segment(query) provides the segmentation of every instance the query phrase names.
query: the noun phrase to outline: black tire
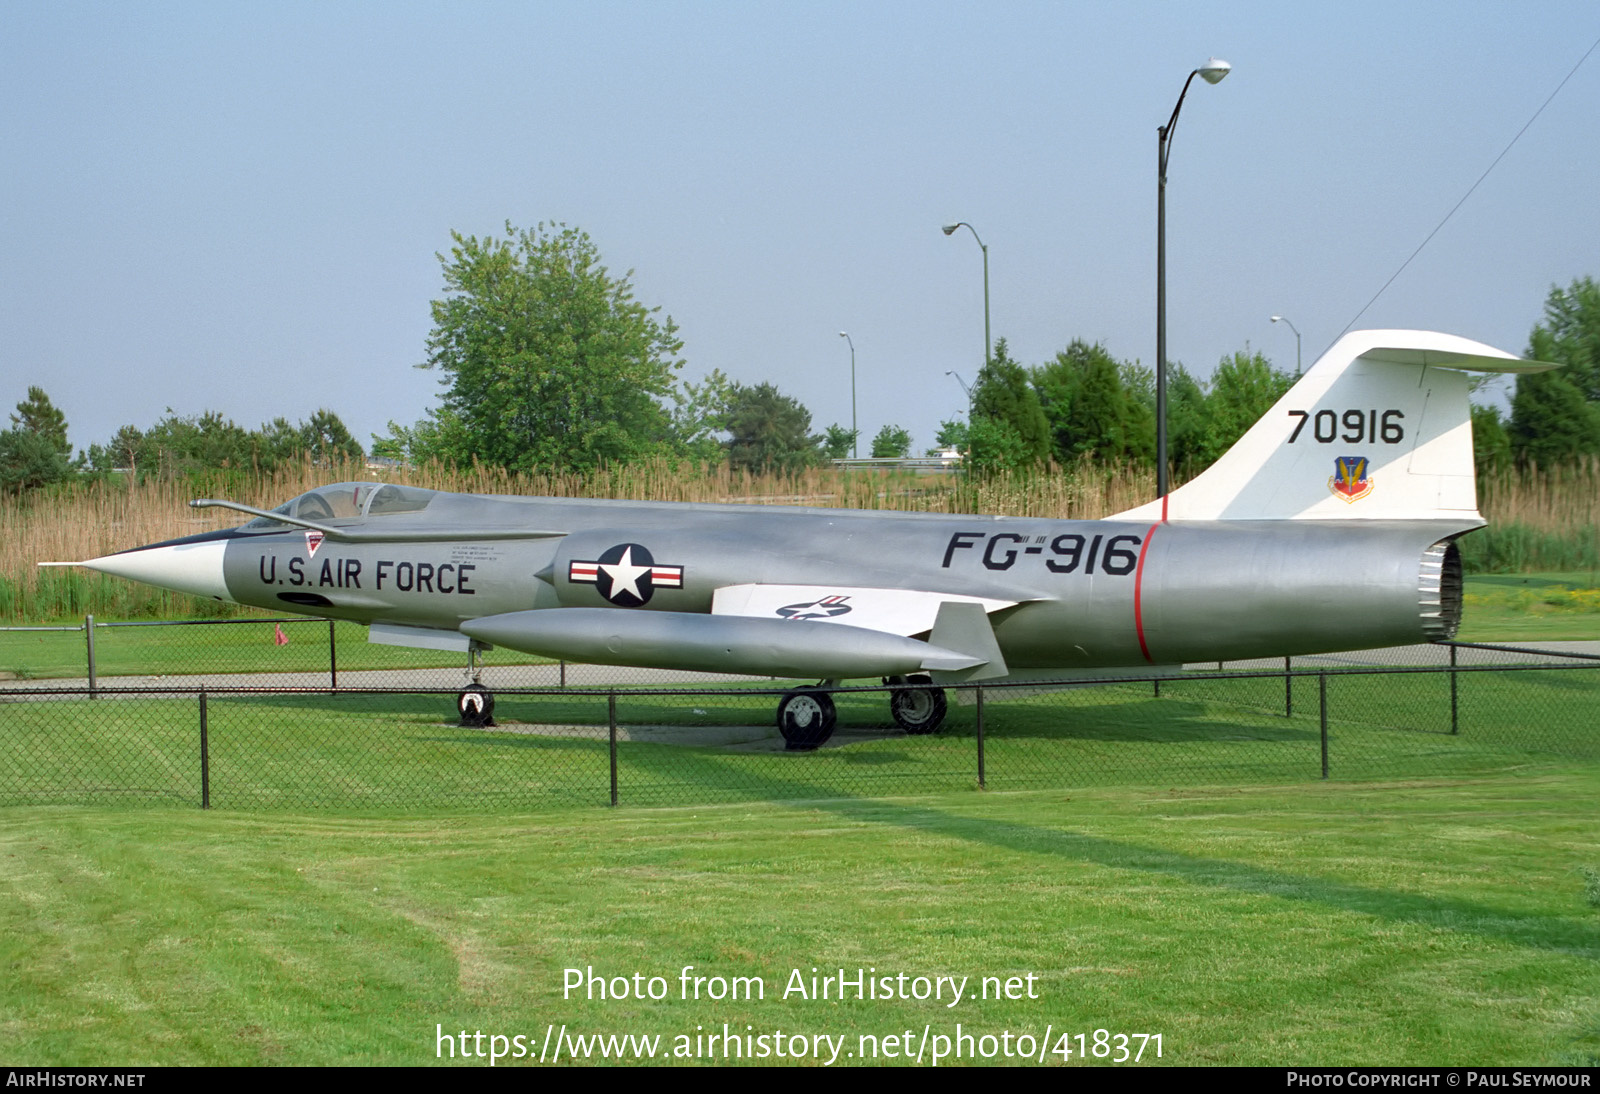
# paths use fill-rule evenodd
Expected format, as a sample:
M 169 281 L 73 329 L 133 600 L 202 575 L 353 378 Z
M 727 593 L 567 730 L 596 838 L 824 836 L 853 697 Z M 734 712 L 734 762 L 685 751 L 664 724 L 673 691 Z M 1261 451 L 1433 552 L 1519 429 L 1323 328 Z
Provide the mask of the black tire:
M 901 688 L 892 692 L 890 700 L 891 713 L 896 723 L 909 735 L 927 735 L 937 732 L 947 714 L 947 699 L 943 689 L 919 686 Z M 931 678 L 923 675 L 907 677 L 906 682 L 912 684 L 922 684 L 931 683 Z
M 836 708 L 830 695 L 818 689 L 808 687 L 790 691 L 783 696 L 778 706 L 777 725 L 785 741 L 787 751 L 812 751 L 831 738 L 836 722 Z
M 494 695 L 481 685 L 473 684 L 457 694 L 457 706 L 461 727 L 476 728 L 493 726 Z

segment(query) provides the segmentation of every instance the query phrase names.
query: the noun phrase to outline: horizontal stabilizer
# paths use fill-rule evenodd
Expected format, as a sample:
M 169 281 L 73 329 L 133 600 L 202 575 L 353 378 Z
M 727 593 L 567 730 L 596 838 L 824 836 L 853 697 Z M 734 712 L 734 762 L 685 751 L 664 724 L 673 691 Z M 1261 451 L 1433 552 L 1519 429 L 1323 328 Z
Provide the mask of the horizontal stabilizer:
M 1016 601 L 903 589 L 808 585 L 745 584 L 718 588 L 713 595 L 713 615 L 783 620 L 793 622 L 829 622 L 906 636 L 929 633 L 933 629 L 942 605 L 951 602 L 970 603 L 987 613 L 1014 606 Z
M 591 608 L 556 608 L 505 613 L 461 623 L 459 630 L 477 640 L 545 656 L 596 664 L 824 679 L 846 679 L 968 669 L 983 663 L 977 658 L 903 636 L 846 625 L 815 627 L 782 620 L 683 613 Z

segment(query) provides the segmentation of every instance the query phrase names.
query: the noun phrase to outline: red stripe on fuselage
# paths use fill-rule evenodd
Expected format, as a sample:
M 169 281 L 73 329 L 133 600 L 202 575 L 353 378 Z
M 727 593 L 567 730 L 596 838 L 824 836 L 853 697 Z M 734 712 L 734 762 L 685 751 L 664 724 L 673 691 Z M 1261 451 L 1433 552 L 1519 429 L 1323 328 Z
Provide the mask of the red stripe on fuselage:
M 1140 553 L 1135 573 L 1134 612 L 1137 638 L 1143 655 L 1148 662 L 1154 663 L 1146 642 L 1142 620 L 1142 578 L 1146 555 L 1153 535 L 1160 524 L 1154 524 L 1150 528 L 1145 537 Z M 1163 508 L 1165 508 L 1165 498 L 1163 498 Z

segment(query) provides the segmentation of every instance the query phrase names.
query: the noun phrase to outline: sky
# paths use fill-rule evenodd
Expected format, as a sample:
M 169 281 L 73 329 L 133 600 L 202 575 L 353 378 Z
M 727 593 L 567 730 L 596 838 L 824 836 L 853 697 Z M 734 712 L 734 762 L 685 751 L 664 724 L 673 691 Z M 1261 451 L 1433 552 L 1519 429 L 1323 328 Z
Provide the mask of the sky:
M 1215 55 L 1234 67 L 1217 86 L 1193 81 L 1173 141 L 1167 184 L 1168 356 L 1201 376 L 1247 345 L 1293 370 L 1296 326 L 1309 367 L 1492 164 L 1600 36 L 1600 9 L 1587 2 L 951 3 L 89 3 L 0 0 L 0 406 L 8 409 L 36 383 L 64 410 L 74 446 L 107 441 L 119 426 L 215 410 L 248 427 L 332 408 L 362 442 L 437 405 L 440 374 L 419 368 L 452 231 L 481 236 L 552 221 L 584 229 L 614 273 L 630 271 L 636 297 L 680 325 L 686 381 L 718 369 L 744 383 L 772 382 L 812 410 L 814 428 L 851 422 L 851 336 L 862 453 L 883 424 L 902 425 L 926 449 L 942 420 L 961 416 L 984 355 L 983 253 L 967 229 L 947 238 L 939 226 L 966 220 L 988 245 L 992 329 L 1021 363 L 1040 364 L 1077 338 L 1150 366 L 1155 358 L 1156 139 L 1191 71 Z M 1442 330 L 1520 353 L 1552 287 L 1599 272 L 1600 51 L 1589 57 L 1459 210 L 1355 325 Z

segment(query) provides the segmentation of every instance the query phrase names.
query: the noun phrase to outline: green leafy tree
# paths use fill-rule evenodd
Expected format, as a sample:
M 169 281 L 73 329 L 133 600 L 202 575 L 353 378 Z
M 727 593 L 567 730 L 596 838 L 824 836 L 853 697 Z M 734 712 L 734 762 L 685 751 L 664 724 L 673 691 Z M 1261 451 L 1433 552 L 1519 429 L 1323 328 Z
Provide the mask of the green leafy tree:
M 771 383 L 752 386 L 734 384 L 730 394 L 727 427 L 732 437 L 727 445 L 730 465 L 737 470 L 791 472 L 814 464 L 820 457 L 819 445 L 821 438 L 810 433 L 811 416 L 809 411 L 794 398 L 784 395 Z
M 979 447 L 979 424 L 986 421 L 995 428 L 985 428 L 982 437 L 982 450 L 969 464 L 974 470 L 1021 469 L 1042 466 L 1051 456 L 1050 424 L 1025 368 L 1009 357 L 1006 339 L 996 341 L 991 361 L 980 371 L 973 389 L 970 439 L 976 453 Z
M 726 448 L 720 435 L 726 432 L 730 401 L 734 385 L 720 369 L 714 369 L 699 385 L 686 382 L 673 390 L 672 430 L 676 443 L 692 458 L 701 462 L 715 462 L 724 458 Z
M 1207 441 L 1206 394 L 1204 387 L 1180 364 L 1169 361 L 1167 383 L 1168 441 L 1168 458 L 1170 466 L 1182 477 L 1192 477 L 1214 460 Z M 1150 463 L 1154 462 L 1153 414 L 1152 410 Z
M 628 461 L 673 449 L 673 422 L 659 401 L 670 395 L 682 345 L 670 316 L 658 323 L 655 310 L 635 301 L 628 273 L 619 278 L 609 274 L 588 234 L 559 223 L 519 231 L 507 223 L 504 238 L 481 238 L 454 233 L 450 257 L 440 256 L 447 296 L 432 303 L 433 326 L 423 367 L 441 370 L 446 390 L 439 410 L 401 437 L 414 457 L 438 457 L 456 463 L 479 461 L 515 470 L 591 468 L 608 461 Z
M 896 425 L 886 424 L 880 430 L 872 442 L 871 457 L 875 459 L 906 458 L 909 454 L 912 441 L 910 432 Z
M 1289 390 L 1293 383 L 1291 376 L 1274 368 L 1262 353 L 1245 350 L 1222 359 L 1212 378 L 1205 404 L 1204 465 L 1213 462 L 1225 452 Z
M 1510 439 L 1498 406 L 1482 406 L 1474 404 L 1470 407 L 1471 425 L 1476 471 L 1480 484 L 1485 477 L 1505 470 L 1512 465 L 1512 452 Z
M 20 496 L 24 493 L 66 479 L 72 473 L 66 456 L 49 436 L 26 428 L 15 428 L 0 432 L 0 491 Z
M 935 438 L 936 449 L 930 450 L 930 455 L 936 454 L 941 449 L 953 448 L 959 451 L 964 451 L 968 444 L 969 436 L 969 426 L 967 422 L 957 419 L 949 419 L 941 422 Z
M 1089 455 L 1104 461 L 1120 461 L 1128 455 L 1129 398 L 1122 385 L 1120 364 L 1101 345 L 1075 340 L 1049 364 L 1035 371 L 1034 382 L 1051 428 L 1053 449 L 1058 460 L 1069 463 Z
M 1533 329 L 1526 356 L 1534 359 L 1557 362 L 1565 366 L 1559 370 L 1518 376 L 1508 431 L 1516 460 L 1549 466 L 1600 452 L 1600 288 L 1589 276 L 1575 280 L 1566 290 L 1553 286 L 1545 304 L 1545 320 Z
M 833 424 L 826 427 L 820 441 L 823 456 L 828 459 L 844 459 L 849 457 L 856 444 L 857 431 L 846 428 L 838 424 Z
M 45 391 L 37 386 L 30 386 L 25 399 L 16 406 L 17 413 L 11 415 L 11 421 L 20 430 L 34 434 L 42 438 L 64 457 L 71 458 L 71 448 L 67 436 L 67 424 L 63 412 L 54 406 Z

